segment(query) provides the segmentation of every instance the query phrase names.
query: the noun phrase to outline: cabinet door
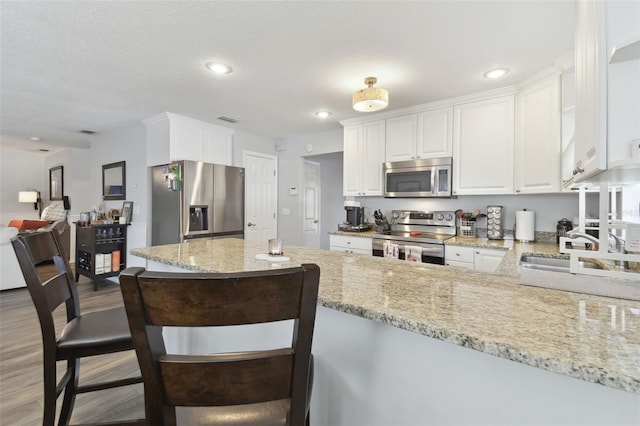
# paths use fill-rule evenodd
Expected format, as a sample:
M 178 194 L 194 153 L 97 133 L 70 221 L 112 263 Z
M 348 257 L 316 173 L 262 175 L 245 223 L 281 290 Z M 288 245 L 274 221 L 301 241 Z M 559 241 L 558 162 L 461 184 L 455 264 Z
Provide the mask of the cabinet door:
M 492 273 L 496 271 L 507 251 L 500 250 L 486 249 L 474 249 L 474 269 L 477 271 L 487 272 Z
M 425 158 L 448 157 L 452 157 L 453 107 L 434 110 L 418 113 L 417 118 L 416 158 Z
M 417 114 L 411 114 L 402 116 L 390 118 L 386 120 L 386 139 L 385 158 L 386 162 L 411 160 L 416 158 Z
M 515 164 L 515 193 L 552 193 L 560 191 L 561 130 L 560 125 L 561 108 L 560 103 L 560 75 L 555 75 L 540 82 L 534 83 L 520 90 L 516 98 L 516 115 Z
M 183 122 L 176 120 L 172 120 L 170 124 L 170 157 L 171 161 L 185 160 L 202 161 L 202 150 L 200 128 L 192 124 Z
M 460 105 L 454 107 L 453 166 L 453 195 L 471 195 L 512 194 L 514 182 L 514 98 L 512 95 Z
M 448 264 L 449 261 L 458 262 L 465 262 L 473 265 L 474 260 L 473 255 L 474 257 L 473 248 L 471 247 L 467 247 L 452 245 L 445 245 L 445 260 Z
M 362 158 L 360 158 L 362 139 L 362 125 L 344 127 L 344 142 L 343 165 L 343 192 L 344 196 L 357 196 L 361 195 L 361 178 Z
M 604 22 L 604 14 L 605 2 L 596 2 L 589 0 L 579 0 L 577 4 L 575 52 L 576 105 L 575 111 L 574 174 L 577 181 L 593 176 L 606 169 L 607 162 L 606 155 L 606 44 Z
M 217 164 L 232 165 L 232 135 L 211 129 L 203 128 L 201 130 L 201 146 L 202 156 L 200 161 Z
M 362 171 L 362 195 L 373 196 L 381 196 L 383 193 L 383 184 L 382 163 L 384 162 L 385 144 L 385 120 L 380 120 L 363 124 L 363 131 L 362 156 L 360 163 L 360 167 Z

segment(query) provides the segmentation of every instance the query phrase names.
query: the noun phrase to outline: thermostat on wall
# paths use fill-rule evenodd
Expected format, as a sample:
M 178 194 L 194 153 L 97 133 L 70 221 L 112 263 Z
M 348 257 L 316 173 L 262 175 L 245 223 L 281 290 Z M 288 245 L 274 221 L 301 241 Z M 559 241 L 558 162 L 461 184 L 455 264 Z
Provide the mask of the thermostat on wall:
M 289 195 L 294 196 L 298 195 L 298 191 L 296 187 L 290 187 L 289 190 Z

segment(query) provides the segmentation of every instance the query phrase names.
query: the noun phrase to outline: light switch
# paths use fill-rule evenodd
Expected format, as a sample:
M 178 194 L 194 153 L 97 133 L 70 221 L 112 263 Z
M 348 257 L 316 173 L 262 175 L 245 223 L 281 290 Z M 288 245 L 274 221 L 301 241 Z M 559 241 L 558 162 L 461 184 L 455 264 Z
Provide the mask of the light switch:
M 289 190 L 289 194 L 290 196 L 294 196 L 298 195 L 298 191 L 296 187 L 290 187 Z

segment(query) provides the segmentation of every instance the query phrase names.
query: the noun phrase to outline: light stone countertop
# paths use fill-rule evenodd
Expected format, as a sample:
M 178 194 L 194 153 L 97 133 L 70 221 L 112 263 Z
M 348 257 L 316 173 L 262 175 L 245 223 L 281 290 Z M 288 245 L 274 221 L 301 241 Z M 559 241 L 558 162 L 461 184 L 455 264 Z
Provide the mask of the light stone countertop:
M 553 290 L 520 284 L 508 265 L 527 250 L 548 250 L 552 255 L 554 244 L 539 248 L 533 244 L 517 244 L 509 251 L 500 267 L 504 273 L 491 274 L 470 271 L 465 269 L 300 247 L 285 247 L 285 255 L 291 258 L 289 262 L 275 263 L 255 260 L 255 256 L 266 252 L 267 248 L 237 239 L 198 239 L 184 243 L 130 250 L 132 255 L 161 263 L 199 272 L 230 272 L 292 267 L 305 263 L 317 263 L 321 270 L 319 304 L 340 311 L 528 365 L 629 392 L 640 394 L 640 302 Z M 495 248 L 502 242 L 477 242 Z

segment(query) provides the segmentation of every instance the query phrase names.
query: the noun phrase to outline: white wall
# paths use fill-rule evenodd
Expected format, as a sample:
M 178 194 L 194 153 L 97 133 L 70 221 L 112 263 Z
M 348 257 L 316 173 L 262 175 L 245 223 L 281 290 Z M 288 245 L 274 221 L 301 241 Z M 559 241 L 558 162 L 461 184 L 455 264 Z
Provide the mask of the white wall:
M 276 155 L 275 147 L 275 143 L 273 139 L 262 136 L 236 130 L 234 134 L 233 143 L 233 153 L 232 166 L 244 167 L 243 151 L 252 151 L 272 155 Z
M 515 222 L 515 212 L 524 209 L 535 212 L 535 231 L 555 232 L 557 221 L 565 217 L 570 220 L 578 214 L 578 193 L 563 193 L 561 194 L 518 195 L 489 196 L 491 195 L 463 196 L 450 199 L 427 199 L 368 197 L 355 197 L 362 205 L 366 207 L 365 212 L 370 222 L 373 222 L 372 214 L 374 209 L 380 209 L 389 217 L 391 210 L 397 209 L 416 210 L 454 210 L 461 209 L 465 212 L 472 212 L 477 209 L 486 214 L 488 205 L 499 205 L 504 206 L 503 229 L 513 229 Z M 598 194 L 587 193 L 587 214 L 592 217 L 598 217 Z M 486 228 L 486 222 L 482 221 L 478 226 Z
M 116 129 L 95 135 L 91 145 L 91 152 L 88 170 L 90 177 L 90 184 L 87 189 L 88 194 L 84 205 L 80 206 L 80 211 L 89 211 L 100 204 L 102 197 L 102 165 L 122 161 L 126 161 L 126 201 L 133 201 L 132 225 L 128 228 L 127 249 L 147 246 L 147 218 L 148 192 L 147 188 L 148 174 L 146 163 L 146 126 L 141 123 L 127 127 Z M 127 254 L 127 266 L 145 266 L 144 260 Z M 112 208 L 122 208 L 123 201 L 104 201 L 105 212 Z
M 0 152 L 0 224 L 5 226 L 13 219 L 38 219 L 38 212 L 31 203 L 18 203 L 18 192 L 31 188 L 39 190 L 43 199 L 48 199 L 48 170 L 45 165 L 45 155 L 41 153 L 4 151 Z
M 343 170 L 343 152 L 337 152 L 325 154 L 308 156 L 303 158 L 320 164 L 321 190 L 320 233 L 320 248 L 329 250 L 329 232 L 337 229 L 338 224 L 344 222 L 345 218 L 344 203 L 344 198 L 342 194 Z M 302 222 L 300 226 L 302 229 Z
M 300 195 L 289 195 L 289 187 L 302 188 L 304 156 L 308 156 L 339 152 L 343 151 L 343 134 L 342 129 L 332 131 L 298 136 L 279 141 L 284 149 L 277 152 L 279 160 L 278 205 L 278 238 L 283 239 L 285 244 L 298 246 L 303 244 L 302 233 L 302 201 Z M 282 217 L 282 211 L 285 207 L 290 210 L 290 215 Z M 342 194 L 342 184 L 340 183 L 339 193 Z M 311 153 L 306 149 L 311 148 Z M 338 227 L 336 222 L 334 229 Z

